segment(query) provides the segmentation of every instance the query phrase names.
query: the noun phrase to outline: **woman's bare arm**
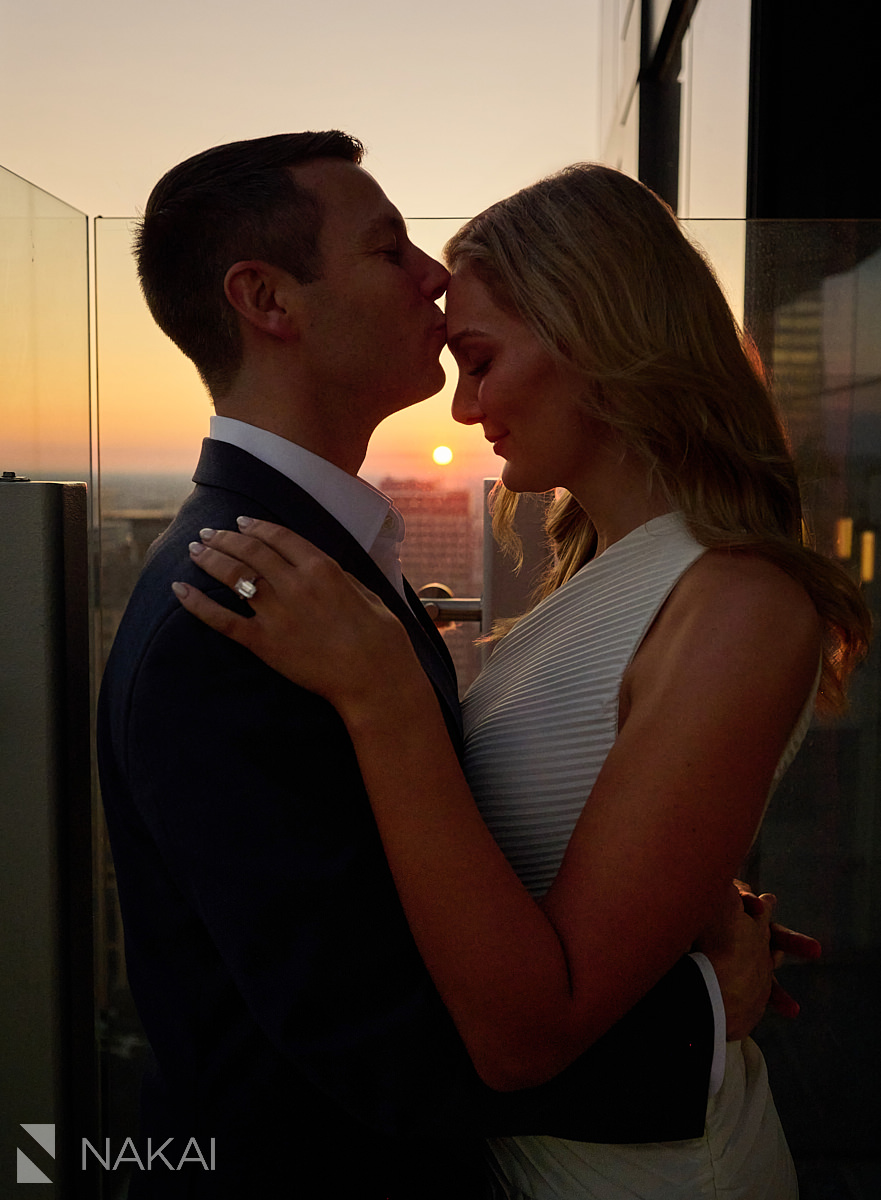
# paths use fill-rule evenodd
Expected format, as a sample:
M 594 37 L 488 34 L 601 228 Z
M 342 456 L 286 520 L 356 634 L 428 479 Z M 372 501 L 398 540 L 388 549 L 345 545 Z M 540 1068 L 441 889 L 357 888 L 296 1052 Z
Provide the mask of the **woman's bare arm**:
M 770 564 L 706 554 L 679 585 L 633 664 L 625 685 L 626 720 L 576 828 L 557 879 L 540 906 L 526 893 L 481 819 L 447 738 L 437 702 L 400 625 L 373 597 L 301 539 L 261 523 L 258 532 L 288 560 L 280 565 L 264 541 L 218 533 L 198 559 L 211 574 L 232 584 L 245 567 L 261 576 L 253 621 L 237 617 L 191 590 L 181 601 L 205 621 L 248 646 L 278 670 L 334 702 L 349 728 L 396 884 L 420 951 L 482 1076 L 494 1087 L 508 1088 L 537 1083 L 556 1074 L 624 1014 L 690 946 L 722 902 L 759 822 L 773 770 L 814 676 L 819 653 L 818 619 L 802 590 Z M 767 939 L 768 914 L 763 922 L 753 922 L 746 935 Z

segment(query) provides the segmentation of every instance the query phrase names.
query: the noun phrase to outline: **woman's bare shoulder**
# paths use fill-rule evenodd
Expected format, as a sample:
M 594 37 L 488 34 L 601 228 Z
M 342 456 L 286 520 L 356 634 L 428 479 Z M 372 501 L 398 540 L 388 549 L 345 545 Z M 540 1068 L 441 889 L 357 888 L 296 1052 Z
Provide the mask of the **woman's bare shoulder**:
M 686 623 L 712 621 L 715 628 L 724 623 L 733 633 L 749 630 L 759 637 L 784 630 L 788 641 L 805 641 L 818 650 L 821 633 L 820 619 L 811 598 L 801 583 L 774 562 L 757 553 L 711 549 L 705 552 L 684 575 L 672 593 L 665 608 L 672 621 Z
M 778 565 L 755 553 L 709 550 L 686 572 L 668 598 L 633 665 L 645 691 L 669 704 L 669 688 L 687 688 L 694 696 L 715 694 L 722 700 L 727 692 L 740 704 L 745 696 L 752 696 L 751 704 L 781 704 L 780 696 L 792 696 L 796 715 L 816 676 L 822 645 L 822 627 L 817 611 L 803 586 Z
M 768 559 L 752 553 L 708 550 L 688 569 L 669 596 L 626 673 L 622 693 L 622 716 L 626 716 L 636 695 L 661 697 L 669 703 L 669 689 L 680 685 L 696 695 L 702 680 L 708 690 L 729 684 L 738 692 L 766 692 L 782 679 L 796 696 L 806 693 L 815 678 L 822 642 L 821 621 L 809 596 L 800 583 Z

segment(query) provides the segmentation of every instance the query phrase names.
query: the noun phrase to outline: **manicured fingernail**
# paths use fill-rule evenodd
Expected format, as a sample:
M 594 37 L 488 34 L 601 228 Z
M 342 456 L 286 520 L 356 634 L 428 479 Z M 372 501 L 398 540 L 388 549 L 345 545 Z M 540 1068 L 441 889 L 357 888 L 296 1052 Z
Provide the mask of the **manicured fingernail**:
M 189 592 L 189 588 L 184 584 L 180 582 L 173 582 L 171 586 L 173 593 L 180 599 L 185 598 Z
M 195 557 L 201 554 L 206 548 L 201 542 L 189 542 L 189 550 L 191 555 Z
M 211 528 L 204 528 L 199 531 L 200 538 L 205 542 L 210 541 L 217 531 Z
M 240 516 L 235 520 L 240 529 L 245 529 L 254 523 L 254 519 L 246 516 Z

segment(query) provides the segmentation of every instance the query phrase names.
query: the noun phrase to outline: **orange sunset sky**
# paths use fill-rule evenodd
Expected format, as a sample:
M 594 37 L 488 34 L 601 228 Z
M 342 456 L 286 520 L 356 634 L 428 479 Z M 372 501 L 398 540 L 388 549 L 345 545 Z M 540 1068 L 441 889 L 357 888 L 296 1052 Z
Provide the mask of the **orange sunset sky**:
M 340 0 L 304 7 L 285 0 L 257 0 L 248 7 L 223 0 L 142 5 L 131 0 L 87 0 L 73 7 L 62 0 L 31 0 L 5 8 L 0 46 L 0 95 L 7 121 L 0 147 L 0 165 L 91 217 L 134 218 L 159 176 L 177 161 L 216 143 L 291 129 L 340 127 L 359 135 L 368 147 L 367 166 L 408 219 L 414 241 L 435 255 L 461 220 L 560 165 L 598 155 L 599 0 L 555 0 L 539 9 L 523 0 L 449 0 L 442 6 L 379 0 L 369 5 Z M 92 329 L 91 365 L 97 376 L 103 471 L 188 471 L 208 422 L 209 402 L 194 370 L 151 324 L 136 287 L 129 257 L 130 223 L 123 219 L 97 222 L 91 288 L 97 296 L 97 353 Z M 7 318 L 0 339 L 0 445 L 3 469 L 18 469 L 39 442 L 46 467 L 63 464 L 65 446 L 88 428 L 88 398 L 79 383 L 89 347 L 78 316 L 87 312 L 86 281 L 74 266 L 30 283 L 27 297 L 10 275 L 0 296 Z M 384 474 L 453 477 L 495 475 L 498 463 L 478 431 L 457 426 L 449 417 L 450 385 L 440 396 L 391 419 L 375 438 L 364 470 L 370 479 Z M 28 271 L 29 227 L 16 220 L 3 223 L 4 237 L 21 238 L 21 269 Z M 430 456 L 438 444 L 454 451 L 449 467 L 437 467 Z M 75 309 L 71 347 L 57 334 Z
M 193 450 L 207 430 L 211 404 L 194 368 L 154 326 L 140 296 L 129 250 L 132 223 L 126 219 L 97 221 L 98 372 L 101 425 L 102 466 L 107 472 L 141 470 L 148 459 L 158 471 L 185 471 L 193 465 Z M 464 427 L 451 420 L 450 407 L 457 370 L 449 353 L 443 352 L 448 381 L 442 393 L 387 420 L 375 434 L 362 473 L 375 480 L 384 475 L 445 479 L 495 475 L 499 464 L 479 429 Z M 411 222 L 411 237 L 436 255 L 458 222 L 418 219 Z M 437 466 L 431 455 L 437 446 L 448 446 L 453 456 L 448 466 Z

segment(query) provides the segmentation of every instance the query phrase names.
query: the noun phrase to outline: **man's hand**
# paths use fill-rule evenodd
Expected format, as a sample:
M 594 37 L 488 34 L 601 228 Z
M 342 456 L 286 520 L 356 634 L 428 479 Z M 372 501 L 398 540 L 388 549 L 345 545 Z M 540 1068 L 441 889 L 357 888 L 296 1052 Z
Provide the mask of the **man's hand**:
M 748 1036 L 763 1015 L 771 996 L 774 982 L 773 973 L 775 964 L 771 946 L 770 924 L 777 898 L 767 894 L 757 898 L 750 892 L 745 901 L 738 887 L 732 884 L 714 922 L 703 931 L 693 948 L 705 954 L 712 964 L 721 989 L 726 1015 L 726 1036 L 729 1041 L 740 1040 Z
M 797 1016 L 799 1005 L 777 982 L 773 973 L 787 953 L 811 960 L 820 956 L 821 948 L 816 940 L 772 922 L 771 917 L 776 906 L 776 897 L 768 893 L 757 896 L 741 881 L 735 880 L 716 919 L 701 935 L 693 948 L 706 954 L 713 966 L 721 989 L 726 1013 L 727 1040 L 740 1040 L 748 1035 L 761 1019 L 768 1004 L 787 1018 Z
M 816 939 L 789 929 L 777 923 L 772 922 L 769 927 L 770 937 L 769 947 L 771 952 L 775 969 L 779 967 L 785 955 L 811 960 L 819 958 L 822 952 L 822 947 Z M 770 1007 L 787 1018 L 794 1018 L 799 1014 L 800 1006 L 781 986 L 776 979 L 772 976 L 772 987 L 768 1003 Z M 739 880 L 734 880 L 735 886 L 739 892 L 745 911 L 754 917 L 761 916 L 762 902 L 746 884 Z

